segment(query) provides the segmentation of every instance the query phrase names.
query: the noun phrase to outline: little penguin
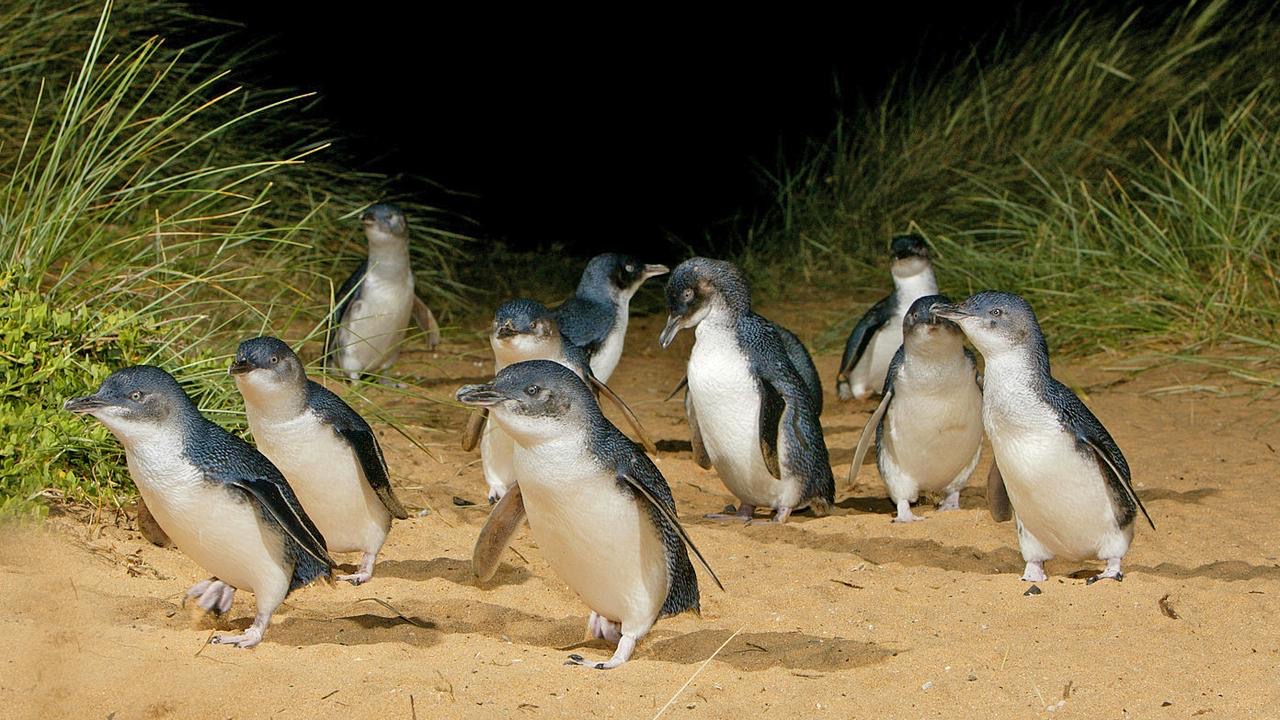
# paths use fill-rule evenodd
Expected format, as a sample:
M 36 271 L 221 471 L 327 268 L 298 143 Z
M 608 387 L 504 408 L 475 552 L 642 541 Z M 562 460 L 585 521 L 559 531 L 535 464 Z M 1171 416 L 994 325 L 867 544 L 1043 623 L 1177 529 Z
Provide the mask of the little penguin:
M 847 340 L 837 379 L 838 398 L 865 400 L 883 387 L 890 363 L 902 340 L 902 318 L 916 298 L 937 294 L 938 288 L 926 243 L 918 235 L 900 235 L 891 241 L 891 270 L 895 288 L 893 293 L 875 303 L 860 319 Z
M 1017 524 L 1021 552 L 1026 563 L 1023 581 L 1045 581 L 1044 561 L 1058 556 L 1076 560 L 1095 558 L 1106 561 L 1106 570 L 1088 580 L 1090 584 L 1104 577 L 1122 581 L 1121 561 L 1131 544 L 1137 512 L 1141 511 L 1154 530 L 1154 524 L 1133 488 L 1129 464 L 1108 431 L 1074 393 L 1051 375 L 1047 345 L 1033 309 L 1023 298 L 1006 292 L 983 291 L 956 305 L 934 305 L 934 313 L 957 323 L 984 358 L 983 421 Z
M 384 456 L 373 430 L 361 416 L 334 393 L 308 378 L 300 360 L 288 345 L 275 337 L 259 337 L 242 342 L 229 369 L 245 402 L 247 423 L 259 450 L 280 469 L 310 517 L 326 538 L 330 552 L 363 552 L 357 572 L 337 578 L 358 585 L 371 579 L 374 565 L 395 517 L 402 520 L 410 516 L 393 492 Z
M 623 414 L 649 452 L 657 452 L 633 412 L 610 388 L 595 376 L 585 350 L 566 341 L 560 333 L 554 317 L 546 307 L 533 300 L 521 298 L 506 302 L 496 311 L 490 335 L 490 342 L 495 361 L 495 373 L 516 362 L 538 359 L 552 360 L 570 368 L 598 394 L 609 399 Z M 500 428 L 486 422 L 487 413 L 482 410 L 473 414 L 464 434 L 463 448 L 468 451 L 480 444 L 483 473 L 489 489 L 488 497 L 491 504 L 500 499 L 515 481 L 511 464 L 513 449 L 512 439 Z
M 752 311 L 749 285 L 740 270 L 729 262 L 695 257 L 676 267 L 665 291 L 670 316 L 658 340 L 666 348 L 682 328 L 695 328 L 695 340 L 687 366 L 687 397 L 691 423 L 708 458 L 731 493 L 741 501 L 736 516 L 749 521 L 757 505 L 775 510 L 775 522 L 785 522 L 793 510 L 809 505 L 816 515 L 827 515 L 834 501 L 834 482 L 819 418 L 819 405 L 777 326 Z
M 65 410 L 93 416 L 105 425 L 123 445 L 129 472 L 154 519 L 177 547 L 213 577 L 196 584 L 185 594 L 205 610 L 220 614 L 229 611 L 236 589 L 245 589 L 255 594 L 257 610 L 253 624 L 241 635 L 214 634 L 210 641 L 246 648 L 259 644 L 277 607 L 290 592 L 315 580 L 331 578 L 333 563 L 326 550 L 324 537 L 312 522 L 278 469 L 254 448 L 204 417 L 172 376 L 157 367 L 142 365 L 119 370 L 110 375 L 93 395 L 67 400 Z
M 460 402 L 489 409 L 490 417 L 515 440 L 514 467 L 518 482 L 495 507 L 480 536 L 473 556 L 474 570 L 483 581 L 492 576 L 502 551 L 526 514 L 533 538 L 555 572 L 592 610 L 587 626 L 592 636 L 616 643 L 616 651 L 608 662 L 589 663 L 577 654 L 569 656 L 570 662 L 607 670 L 624 664 L 658 617 L 699 610 L 699 587 L 686 547 L 698 558 L 717 585 L 721 584 L 679 523 L 674 501 L 666 480 L 650 459 L 603 416 L 590 389 L 571 369 L 550 360 L 518 362 L 501 370 L 490 384 L 463 386 L 455 395 Z
M 915 300 L 903 319 L 903 343 L 890 364 L 881 402 L 864 429 L 848 475 L 851 485 L 874 435 L 879 472 L 898 511 L 893 522 L 909 522 L 923 519 L 913 514 L 910 505 L 922 492 L 941 493 L 945 498 L 937 505 L 940 511 L 959 509 L 959 495 L 979 461 L 983 434 L 981 389 L 978 380 L 975 356 L 964 345 L 964 334 L 957 325 L 934 314 L 933 307 L 952 302 L 943 295 L 930 295 Z
M 406 219 L 399 206 L 384 203 L 371 206 L 361 216 L 368 245 L 368 256 L 344 282 L 334 298 L 338 304 L 334 316 L 335 328 L 330 332 L 325 355 L 326 368 L 333 368 L 352 380 L 387 369 L 397 358 L 410 318 L 414 319 L 427 334 L 428 347 L 433 349 L 440 343 L 440 330 L 434 315 L 416 293 L 414 276 L 410 264 L 409 241 Z
M 574 295 L 552 311 L 563 336 L 570 342 L 586 350 L 594 374 L 602 382 L 608 382 L 620 359 L 624 345 L 629 316 L 629 301 L 646 279 L 670 272 L 664 264 L 643 264 L 631 256 L 613 253 L 606 253 L 594 257 L 588 262 Z

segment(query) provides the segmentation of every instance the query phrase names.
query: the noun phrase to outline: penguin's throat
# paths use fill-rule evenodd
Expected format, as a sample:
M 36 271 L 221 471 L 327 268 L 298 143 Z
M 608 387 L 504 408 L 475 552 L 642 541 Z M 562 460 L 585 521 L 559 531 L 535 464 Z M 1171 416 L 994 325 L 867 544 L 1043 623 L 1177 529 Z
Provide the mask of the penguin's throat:
M 281 421 L 291 419 L 302 413 L 306 407 L 305 389 L 282 383 L 256 382 L 247 379 L 236 382 L 245 401 L 246 411 L 264 420 L 273 421 Z
M 410 262 L 408 247 L 406 243 L 386 242 L 370 242 L 369 249 L 369 261 L 367 273 L 383 278 L 397 278 L 408 270 Z
M 928 263 L 922 261 L 922 267 L 917 267 L 896 263 L 892 268 L 892 273 L 897 293 L 903 300 L 902 312 L 906 311 L 912 301 L 921 297 L 937 294 L 938 286 L 932 266 Z

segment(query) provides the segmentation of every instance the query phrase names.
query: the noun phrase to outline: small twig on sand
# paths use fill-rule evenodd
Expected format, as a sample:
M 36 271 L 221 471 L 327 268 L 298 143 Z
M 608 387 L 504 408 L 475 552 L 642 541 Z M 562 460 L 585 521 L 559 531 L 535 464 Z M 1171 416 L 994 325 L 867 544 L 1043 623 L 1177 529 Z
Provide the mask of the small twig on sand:
M 745 624 L 740 627 L 728 638 L 705 660 L 701 664 L 679 689 L 671 697 L 653 717 L 653 720 L 657 720 L 665 711 L 684 691 L 715 657 L 745 628 Z
M 407 616 L 389 603 L 378 598 L 372 597 L 360 598 L 347 607 L 353 607 L 362 602 L 374 602 L 382 606 L 406 622 L 423 629 L 431 629 L 430 627 L 415 619 Z
M 410 702 L 411 716 L 411 720 L 417 720 L 416 709 L 414 697 L 411 693 L 409 696 Z
M 199 657 L 205 648 L 208 647 L 216 630 L 216 626 L 215 628 L 210 630 L 209 634 L 208 634 L 198 650 L 195 653 L 193 657 Z

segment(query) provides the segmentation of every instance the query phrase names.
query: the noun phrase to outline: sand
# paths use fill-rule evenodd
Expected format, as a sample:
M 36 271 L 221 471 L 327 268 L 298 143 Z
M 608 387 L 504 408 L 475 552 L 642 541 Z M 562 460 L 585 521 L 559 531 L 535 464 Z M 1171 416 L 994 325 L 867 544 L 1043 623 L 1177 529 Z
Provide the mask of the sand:
M 838 511 L 826 518 L 795 515 L 787 526 L 720 524 L 700 517 L 733 501 L 714 474 L 693 464 L 680 403 L 661 401 L 681 376 L 690 340 L 686 333 L 666 352 L 655 343 L 662 318 L 637 317 L 612 387 L 630 403 L 663 449 L 656 462 L 669 480 L 688 530 L 728 586 L 723 594 L 703 577 L 702 613 L 660 620 L 624 667 L 606 672 L 563 665 L 568 648 L 583 641 L 587 608 L 551 572 L 526 531 L 518 536 L 494 580 L 481 586 L 472 577 L 468 558 L 487 511 L 477 457 L 457 448 L 465 411 L 439 403 L 422 403 L 441 428 L 411 430 L 440 460 L 432 459 L 386 426 L 378 425 L 402 500 L 430 514 L 396 523 L 372 581 L 362 587 L 314 585 L 292 594 L 256 650 L 206 645 L 213 624 L 181 606 L 183 590 L 206 575 L 179 552 L 148 545 L 125 516 L 69 513 L 38 527 L 0 528 L 0 708 L 17 718 L 609 717 L 674 718 L 901 717 L 1280 718 L 1280 498 L 1277 492 L 1280 401 L 1223 375 L 1179 364 L 1140 374 L 1121 371 L 1125 358 L 1107 357 L 1056 365 L 1058 377 L 1084 391 L 1125 452 L 1158 530 L 1139 525 L 1123 583 L 1084 584 L 1100 564 L 1051 561 L 1041 594 L 1028 596 L 1012 523 L 994 524 L 984 505 L 986 453 L 959 511 L 940 514 L 924 506 L 925 522 L 896 526 L 873 465 L 865 465 L 855 488 L 843 482 L 856 440 L 874 404 L 837 402 L 831 391 L 839 350 L 815 358 L 829 393 L 823 420 L 837 479 Z M 447 344 L 433 355 L 409 352 L 400 368 L 439 399 L 449 398 L 459 384 L 485 379 L 484 344 L 477 336 Z M 839 315 L 819 306 L 791 304 L 765 310 L 809 339 Z M 253 615 L 252 597 L 241 592 L 223 628 L 245 628 Z M 573 651 L 603 660 L 612 650 L 598 640 Z M 408 402 L 388 392 L 383 403 Z M 454 497 L 481 504 L 459 508 Z

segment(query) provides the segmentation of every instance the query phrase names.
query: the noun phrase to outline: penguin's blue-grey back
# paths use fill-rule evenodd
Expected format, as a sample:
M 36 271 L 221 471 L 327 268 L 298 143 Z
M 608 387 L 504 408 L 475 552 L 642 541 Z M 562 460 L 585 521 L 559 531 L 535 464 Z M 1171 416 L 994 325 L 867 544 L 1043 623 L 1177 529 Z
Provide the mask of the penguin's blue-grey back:
M 815 366 L 809 353 L 797 336 L 786 328 L 775 322 L 774 325 L 790 359 L 793 367 L 809 389 L 819 414 L 823 407 L 823 401 L 821 381 Z

